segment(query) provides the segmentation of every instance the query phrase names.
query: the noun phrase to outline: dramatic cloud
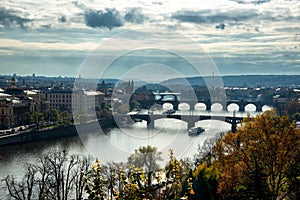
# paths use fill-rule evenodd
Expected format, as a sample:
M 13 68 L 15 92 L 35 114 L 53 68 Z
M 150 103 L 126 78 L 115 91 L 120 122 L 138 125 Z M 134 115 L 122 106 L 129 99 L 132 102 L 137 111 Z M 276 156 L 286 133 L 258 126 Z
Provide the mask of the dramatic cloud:
M 240 7 L 230 9 L 216 10 L 185 10 L 174 13 L 171 17 L 181 22 L 185 22 L 199 24 L 221 23 L 226 22 L 232 23 L 245 22 L 250 22 L 253 24 L 263 21 L 272 23 L 280 21 L 285 22 L 289 22 L 294 21 L 296 22 L 300 20 L 300 16 L 292 13 L 291 14 L 288 8 L 283 9 L 283 11 L 279 12 L 275 10 L 263 10 L 252 6 L 247 8 L 238 8 Z M 285 12 L 284 14 L 280 12 Z
M 223 23 L 220 24 L 215 26 L 215 28 L 219 29 L 224 30 L 226 25 Z
M 258 15 L 254 10 L 240 11 L 231 12 L 233 11 L 213 13 L 209 10 L 204 10 L 206 11 L 200 10 L 202 11 L 183 11 L 173 14 L 172 18 L 173 18 L 179 21 L 199 24 L 206 23 L 220 23 L 223 21 L 235 21 L 235 22 L 247 20 L 257 17 L 258 17 Z
M 232 0 L 230 1 L 234 1 L 240 4 L 261 4 L 266 3 L 272 1 L 270 0 Z
M 68 68 L 68 72 L 63 72 L 66 75 L 74 72 L 75 65 L 81 65 L 78 59 L 76 63 L 72 61 L 76 56 L 83 58 L 87 55 L 102 42 L 110 40 L 114 35 L 126 30 L 138 30 L 136 34 L 126 35 L 123 39 L 130 41 L 138 38 L 140 34 L 148 34 L 148 29 L 160 30 L 165 28 L 173 34 L 181 33 L 188 36 L 197 43 L 213 58 L 221 69 L 221 73 L 241 73 L 245 70 L 250 73 L 268 71 L 267 66 L 273 66 L 270 73 L 283 72 L 287 71 L 289 73 L 294 69 L 295 73 L 300 74 L 299 60 L 300 22 L 300 0 L 294 0 L 189 0 L 160 0 L 153 0 L 147 1 L 133 0 L 129 3 L 125 1 L 99 0 L 65 0 L 53 1 L 41 0 L 37 1 L 31 0 L 1 0 L 0 11 L 0 68 L 2 73 L 16 72 L 24 66 L 28 67 L 27 71 L 31 71 L 34 65 L 53 67 L 47 71 L 63 73 L 61 69 Z M 120 48 L 118 39 L 110 48 L 106 48 L 103 52 L 107 54 Z M 191 53 L 188 49 L 179 49 Z M 171 34 L 167 39 L 173 40 Z M 42 59 L 48 59 L 49 64 Z M 5 70 L 3 66 L 9 66 Z
M 24 18 L 21 17 L 14 14 L 9 10 L 3 9 L 5 8 L 0 8 L 0 25 L 4 26 L 6 28 L 12 28 L 16 27 L 25 28 L 26 26 L 25 24 L 28 22 L 32 21 L 32 20 Z
M 142 13 L 142 9 L 138 8 L 131 8 L 125 15 L 124 17 L 126 21 L 133 23 L 141 24 L 142 23 L 146 20 L 146 18 Z
M 111 9 L 107 8 L 103 11 L 99 11 L 90 9 L 86 11 L 84 17 L 85 17 L 85 21 L 87 26 L 95 28 L 98 27 L 105 27 L 111 30 L 111 29 L 115 27 L 119 27 L 123 26 L 123 23 L 122 18 L 119 13 L 116 9 Z

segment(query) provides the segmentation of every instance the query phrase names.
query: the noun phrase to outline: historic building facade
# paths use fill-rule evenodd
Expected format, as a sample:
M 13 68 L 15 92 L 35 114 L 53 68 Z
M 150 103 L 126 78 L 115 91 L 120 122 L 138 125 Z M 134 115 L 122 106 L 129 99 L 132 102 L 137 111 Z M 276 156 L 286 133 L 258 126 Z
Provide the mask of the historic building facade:
M 68 112 L 72 112 L 72 108 L 78 111 L 81 110 L 94 110 L 96 105 L 100 105 L 104 100 L 104 93 L 97 91 L 74 90 L 55 89 L 51 90 L 46 94 L 46 98 L 48 102 L 49 100 L 49 108 L 52 109 L 57 109 L 58 111 L 62 111 L 67 110 Z

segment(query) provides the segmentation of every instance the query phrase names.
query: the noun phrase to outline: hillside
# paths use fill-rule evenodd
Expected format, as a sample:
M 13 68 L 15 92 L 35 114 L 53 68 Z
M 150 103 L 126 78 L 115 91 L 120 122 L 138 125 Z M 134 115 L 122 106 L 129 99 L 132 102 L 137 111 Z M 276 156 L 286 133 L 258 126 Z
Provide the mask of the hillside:
M 263 86 L 268 87 L 289 86 L 300 86 L 300 75 L 243 75 L 239 76 L 226 76 L 222 77 L 224 84 L 224 86 L 242 86 L 252 87 Z M 206 85 L 203 77 L 190 77 L 186 78 L 190 83 L 192 85 Z M 180 78 L 174 78 L 176 79 L 171 79 L 161 82 L 161 84 L 166 85 L 170 85 L 181 84 L 184 79 Z M 211 77 L 206 77 L 209 78 L 213 78 Z

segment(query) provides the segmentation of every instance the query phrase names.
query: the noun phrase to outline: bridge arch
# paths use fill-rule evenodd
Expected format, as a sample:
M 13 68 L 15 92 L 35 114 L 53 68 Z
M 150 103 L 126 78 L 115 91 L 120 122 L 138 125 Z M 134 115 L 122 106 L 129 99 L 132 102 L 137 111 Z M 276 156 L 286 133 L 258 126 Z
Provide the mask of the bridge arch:
M 156 118 L 158 119 L 154 119 L 155 123 L 155 125 L 158 124 L 160 124 L 160 126 L 165 127 L 164 125 L 165 121 L 167 123 L 169 121 L 176 122 L 176 127 L 186 128 L 188 124 L 188 122 L 181 119 L 173 118 Z M 175 128 L 174 126 L 173 128 Z
M 240 110 L 240 106 L 236 103 L 229 103 L 231 104 L 227 105 L 227 111 L 231 112 L 234 111 L 239 111 Z
M 164 110 L 174 109 L 174 105 L 171 103 L 167 103 L 169 102 L 165 103 L 164 103 L 162 107 Z
M 207 107 L 205 103 L 203 103 L 199 102 L 201 103 L 196 103 L 194 106 L 194 110 L 200 111 L 204 111 L 207 110 Z
M 218 103 L 213 103 L 211 106 L 211 111 L 222 111 L 224 109 L 222 104 Z
M 190 110 L 191 108 L 191 106 L 187 103 L 181 103 L 178 105 L 178 109 L 181 110 Z
M 272 110 L 273 108 L 271 106 L 267 105 L 263 105 L 262 108 L 262 112 L 269 111 L 267 110 Z
M 227 132 L 227 131 L 231 129 L 231 123 L 228 122 L 223 120 L 211 119 L 208 119 L 204 120 L 200 120 L 195 123 L 197 125 L 195 126 L 200 126 L 205 128 L 208 127 L 209 129 L 211 126 L 213 130 L 213 127 L 217 127 L 223 129 Z
M 254 103 L 250 103 L 246 105 L 245 106 L 245 111 L 248 112 L 246 111 L 250 112 L 254 112 L 258 110 L 257 109 L 256 105 L 252 104 Z

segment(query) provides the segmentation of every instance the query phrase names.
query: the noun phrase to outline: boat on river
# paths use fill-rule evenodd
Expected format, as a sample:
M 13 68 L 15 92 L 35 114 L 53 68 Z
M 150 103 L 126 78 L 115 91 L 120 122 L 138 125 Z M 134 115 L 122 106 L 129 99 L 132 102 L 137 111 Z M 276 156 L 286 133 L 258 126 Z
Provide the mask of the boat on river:
M 188 135 L 190 136 L 194 136 L 199 134 L 205 131 L 205 129 L 201 127 L 193 127 L 188 130 Z

